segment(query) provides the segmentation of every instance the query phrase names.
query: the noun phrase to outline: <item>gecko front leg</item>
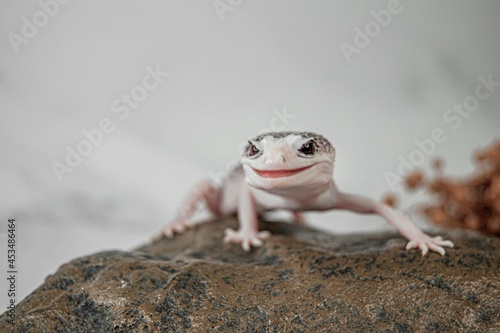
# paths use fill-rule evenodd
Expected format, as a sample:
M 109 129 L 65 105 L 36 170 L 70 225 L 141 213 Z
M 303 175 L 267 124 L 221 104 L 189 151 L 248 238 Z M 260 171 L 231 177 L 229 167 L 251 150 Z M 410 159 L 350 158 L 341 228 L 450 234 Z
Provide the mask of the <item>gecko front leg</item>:
M 231 242 L 241 244 L 244 251 L 248 252 L 252 246 L 258 247 L 262 245 L 264 240 L 270 236 L 270 232 L 266 231 L 258 232 L 258 220 L 254 197 L 253 196 L 248 186 L 244 185 L 240 193 L 240 197 L 238 201 L 237 215 L 239 222 L 239 227 L 238 231 L 229 228 L 225 230 L 224 242 Z
M 407 250 L 414 248 L 418 248 L 422 251 L 422 255 L 425 256 L 429 250 L 436 252 L 444 256 L 445 252 L 444 247 L 453 247 L 454 245 L 451 241 L 445 240 L 441 237 L 432 237 L 426 234 L 417 227 L 408 217 L 386 205 L 361 196 L 341 193 L 338 193 L 338 201 L 334 208 L 345 209 L 360 213 L 368 213 L 377 214 L 383 217 L 391 224 L 409 241 L 406 247 Z
M 150 241 L 156 241 L 164 237 L 171 238 L 176 234 L 182 233 L 191 227 L 191 218 L 197 209 L 199 203 L 204 201 L 212 213 L 216 215 L 218 214 L 217 208 L 218 204 L 218 189 L 209 181 L 205 181 L 198 185 L 186 199 L 176 217 L 173 221 L 165 226 L 152 237 Z

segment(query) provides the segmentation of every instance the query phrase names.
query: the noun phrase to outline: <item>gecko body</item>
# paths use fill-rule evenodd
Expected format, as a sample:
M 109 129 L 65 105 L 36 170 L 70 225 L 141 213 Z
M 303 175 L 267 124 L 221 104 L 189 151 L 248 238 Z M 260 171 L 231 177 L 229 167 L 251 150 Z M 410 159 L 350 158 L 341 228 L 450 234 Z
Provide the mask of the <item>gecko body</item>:
M 258 230 L 258 214 L 278 209 L 288 210 L 294 213 L 296 223 L 303 223 L 302 211 L 322 211 L 336 209 L 348 210 L 364 214 L 378 214 L 390 223 L 409 241 L 405 249 L 419 248 L 424 256 L 429 250 L 445 255 L 444 247 L 453 247 L 453 243 L 440 237 L 431 237 L 423 232 L 406 216 L 384 204 L 359 195 L 350 194 L 339 191 L 333 179 L 335 156 L 335 149 L 327 139 L 320 135 L 309 132 L 270 132 L 255 137 L 246 144 L 239 166 L 233 170 L 220 187 L 210 181 L 202 182 L 185 202 L 176 219 L 161 230 L 154 238 L 171 237 L 176 233 L 181 233 L 191 226 L 190 219 L 196 210 L 199 202 L 204 201 L 211 212 L 217 216 L 238 214 L 239 230 L 226 229 L 224 241 L 238 243 L 247 251 L 253 246 L 261 246 L 270 233 Z

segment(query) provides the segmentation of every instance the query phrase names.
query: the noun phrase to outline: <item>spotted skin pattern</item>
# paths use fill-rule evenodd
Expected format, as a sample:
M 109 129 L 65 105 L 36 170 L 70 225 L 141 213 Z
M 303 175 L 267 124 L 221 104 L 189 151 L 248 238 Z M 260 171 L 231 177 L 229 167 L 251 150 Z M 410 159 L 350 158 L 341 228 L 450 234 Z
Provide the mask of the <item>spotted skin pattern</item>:
M 279 139 L 287 137 L 291 135 L 295 135 L 300 136 L 304 138 L 309 139 L 309 138 L 314 140 L 315 148 L 320 153 L 333 153 L 335 150 L 333 146 L 326 138 L 321 135 L 311 132 L 298 132 L 287 131 L 283 132 L 269 132 L 261 134 L 257 136 L 249 141 L 261 141 L 264 137 L 270 136 L 275 139 Z

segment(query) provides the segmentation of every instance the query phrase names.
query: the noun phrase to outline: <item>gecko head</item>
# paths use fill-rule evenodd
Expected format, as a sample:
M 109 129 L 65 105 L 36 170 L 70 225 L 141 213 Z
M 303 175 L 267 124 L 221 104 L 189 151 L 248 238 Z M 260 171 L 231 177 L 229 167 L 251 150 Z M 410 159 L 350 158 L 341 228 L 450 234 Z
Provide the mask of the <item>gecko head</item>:
M 274 190 L 279 191 L 293 189 L 321 187 L 332 180 L 335 155 L 335 150 L 329 141 L 322 136 L 311 132 L 272 132 L 259 135 L 249 140 L 244 149 L 241 161 L 245 174 L 246 182 L 253 187 L 270 191 Z

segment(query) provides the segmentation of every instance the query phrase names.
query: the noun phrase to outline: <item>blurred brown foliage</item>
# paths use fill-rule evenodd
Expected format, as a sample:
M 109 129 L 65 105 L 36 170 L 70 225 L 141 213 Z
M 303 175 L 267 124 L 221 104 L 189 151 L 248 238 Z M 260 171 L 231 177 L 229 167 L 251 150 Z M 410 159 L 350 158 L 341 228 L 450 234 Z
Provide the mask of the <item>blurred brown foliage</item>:
M 453 179 L 443 174 L 443 162 L 439 159 L 435 160 L 432 165 L 436 175 L 431 179 L 426 179 L 421 171 L 414 171 L 405 177 L 406 185 L 409 190 L 424 188 L 436 199 L 432 204 L 427 204 L 422 207 L 422 212 L 430 221 L 439 226 L 451 228 L 466 228 L 500 236 L 500 141 L 496 141 L 486 148 L 477 152 L 474 156 L 476 168 L 473 174 L 461 180 Z

